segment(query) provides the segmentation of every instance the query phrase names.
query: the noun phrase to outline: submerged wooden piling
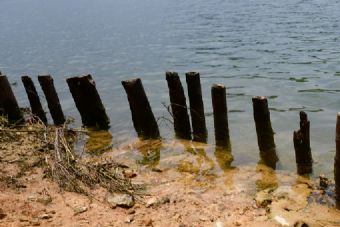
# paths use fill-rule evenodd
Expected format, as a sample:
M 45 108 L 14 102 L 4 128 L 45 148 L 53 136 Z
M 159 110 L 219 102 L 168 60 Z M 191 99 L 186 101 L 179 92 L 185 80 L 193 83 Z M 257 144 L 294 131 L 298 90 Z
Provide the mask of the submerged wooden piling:
M 253 106 L 253 114 L 256 128 L 257 138 L 261 158 L 265 164 L 273 168 L 275 168 L 278 158 L 276 152 L 275 144 L 274 139 L 274 132 L 272 128 L 270 119 L 270 115 L 267 98 L 263 96 L 256 96 L 252 98 Z
M 144 139 L 156 139 L 160 137 L 159 130 L 156 120 L 154 116 L 150 105 L 141 81 L 139 77 L 138 79 L 127 80 L 121 82 L 127 94 L 128 99 L 132 116 L 133 124 L 138 135 L 140 137 Z
M 174 121 L 174 129 L 176 133 L 176 135 L 180 138 L 187 139 L 191 140 L 191 129 L 186 100 L 183 87 L 182 86 L 180 79 L 177 72 L 166 72 L 166 78 L 169 90 L 169 94 L 170 98 L 172 114 Z
M 8 77 L 4 75 L 0 75 L 0 106 L 3 110 L 3 114 L 7 115 L 8 119 L 10 123 L 18 123 L 22 121 L 23 120 L 23 116 L 21 112 L 16 99 L 13 92 L 10 84 L 7 78 Z
M 226 147 L 231 144 L 230 143 L 230 138 L 229 134 L 227 106 L 226 93 L 226 87 L 220 84 L 214 84 L 211 89 L 212 102 L 214 119 L 215 137 L 216 145 L 219 146 Z
M 293 135 L 293 139 L 296 158 L 297 170 L 298 174 L 308 174 L 312 173 L 312 163 L 313 163 L 311 150 L 310 143 L 310 122 L 306 113 L 302 111 L 301 111 L 299 115 L 300 117 L 300 128 L 298 131 L 294 131 Z
M 204 106 L 202 96 L 201 86 L 200 79 L 200 74 L 196 72 L 190 72 L 186 73 L 186 80 L 188 89 L 188 93 L 190 106 L 190 110 L 193 132 L 193 139 L 194 141 L 203 142 L 207 142 L 207 132 L 204 111 Z
M 40 75 L 39 74 L 38 79 L 47 101 L 49 110 L 55 125 L 60 125 L 64 123 L 65 121 L 65 117 L 62 110 L 57 93 L 54 86 L 53 78 L 49 75 Z
M 83 76 L 73 77 L 66 79 L 71 93 L 74 100 L 77 108 L 81 116 L 83 124 L 90 127 L 97 127 L 101 129 L 108 129 L 109 127 L 110 121 L 100 97 L 98 92 L 94 81 L 91 75 L 81 75 Z
M 337 113 L 336 129 L 336 133 L 335 137 L 336 143 L 336 152 L 334 160 L 334 171 L 335 189 L 336 208 L 339 209 L 340 209 L 340 112 Z
M 32 113 L 38 117 L 43 123 L 47 124 L 47 120 L 45 111 L 44 111 L 42 106 L 40 100 L 39 96 L 37 92 L 34 84 L 32 80 L 29 76 L 22 76 L 21 79 L 25 88 L 30 104 Z

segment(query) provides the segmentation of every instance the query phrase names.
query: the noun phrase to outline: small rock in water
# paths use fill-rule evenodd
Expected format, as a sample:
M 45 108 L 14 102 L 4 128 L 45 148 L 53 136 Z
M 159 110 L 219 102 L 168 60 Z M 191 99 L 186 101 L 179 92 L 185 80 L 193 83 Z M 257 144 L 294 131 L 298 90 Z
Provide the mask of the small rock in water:
M 134 199 L 132 195 L 126 194 L 115 193 L 110 195 L 107 198 L 107 202 L 113 207 L 119 206 L 122 207 L 128 207 L 126 208 L 133 207 L 134 205 Z
M 319 178 L 320 182 L 319 185 L 321 189 L 326 189 L 328 187 L 329 183 L 329 179 L 323 175 L 320 175 Z

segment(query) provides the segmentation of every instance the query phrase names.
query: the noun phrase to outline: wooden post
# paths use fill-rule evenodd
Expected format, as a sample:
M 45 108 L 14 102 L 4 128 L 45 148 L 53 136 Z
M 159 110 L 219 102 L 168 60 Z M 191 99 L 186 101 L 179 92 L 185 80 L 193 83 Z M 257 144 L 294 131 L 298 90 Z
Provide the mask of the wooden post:
M 271 125 L 270 116 L 270 111 L 269 113 L 267 98 L 263 96 L 256 96 L 252 98 L 253 106 L 253 114 L 256 128 L 258 144 L 262 161 L 268 166 L 274 168 L 278 159 L 276 152 L 275 144 L 274 139 L 274 133 Z
M 336 143 L 336 152 L 334 162 L 334 171 L 335 189 L 336 208 L 339 209 L 340 209 L 340 112 L 337 113 L 336 129 L 336 133 L 335 137 Z
M 122 84 L 127 94 L 128 99 L 132 116 L 133 123 L 138 136 L 144 139 L 156 139 L 160 137 L 159 130 L 157 123 L 153 114 L 147 97 L 144 90 L 141 80 L 138 78 L 136 79 L 122 81 Z
M 22 76 L 21 78 L 27 94 L 30 104 L 32 112 L 35 115 L 45 124 L 47 124 L 47 120 L 45 111 L 44 111 L 42 106 L 40 100 L 39 96 L 37 92 L 34 84 L 32 80 L 29 76 Z
M 64 123 L 65 122 L 65 118 L 61 107 L 57 93 L 54 86 L 53 78 L 49 75 L 38 75 L 38 80 L 45 95 L 51 115 L 55 125 L 60 125 Z
M 191 130 L 189 117 L 186 102 L 186 100 L 183 87 L 182 86 L 180 79 L 177 72 L 166 72 L 166 78 L 169 90 L 170 101 L 171 103 L 171 108 L 174 121 L 174 127 L 176 134 L 179 138 L 187 139 L 191 140 Z
M 22 122 L 23 118 L 23 116 L 21 112 L 16 99 L 12 90 L 9 82 L 6 75 L 1 75 L 0 78 L 0 106 L 3 110 L 4 114 L 6 114 L 10 123 L 18 123 Z
M 211 89 L 212 102 L 214 118 L 215 138 L 216 144 L 217 146 L 228 147 L 229 144 L 230 146 L 230 138 L 229 134 L 227 106 L 226 93 L 226 87 L 220 84 L 214 84 Z
M 310 142 L 310 122 L 306 113 L 302 111 L 301 111 L 299 115 L 300 117 L 300 128 L 298 131 L 294 131 L 293 135 L 293 139 L 295 152 L 296 157 L 297 169 L 298 174 L 308 174 L 312 173 L 312 161 L 313 163 Z
M 98 92 L 94 81 L 91 75 L 83 75 L 81 76 L 69 78 L 66 80 L 68 84 L 71 93 L 75 102 L 77 108 L 81 116 L 83 124 L 86 126 L 95 126 L 102 129 L 108 129 L 110 122 L 109 117 L 107 116 L 105 108 L 102 102 Z
M 204 111 L 204 106 L 202 96 L 200 78 L 200 74 L 196 72 L 190 72 L 186 73 L 186 80 L 188 89 L 188 93 L 190 105 L 190 109 L 191 117 L 193 132 L 193 139 L 194 141 L 203 142 L 207 142 L 207 132 Z

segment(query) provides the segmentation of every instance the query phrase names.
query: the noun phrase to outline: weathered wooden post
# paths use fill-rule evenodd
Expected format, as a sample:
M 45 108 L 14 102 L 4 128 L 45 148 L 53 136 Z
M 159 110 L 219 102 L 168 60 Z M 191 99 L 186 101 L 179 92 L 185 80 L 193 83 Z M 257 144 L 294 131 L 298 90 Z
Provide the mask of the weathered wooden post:
M 207 132 L 204 111 L 204 106 L 202 96 L 201 86 L 200 79 L 200 74 L 196 72 L 190 72 L 186 73 L 186 80 L 188 89 L 188 93 L 190 106 L 190 110 L 193 132 L 193 139 L 194 141 L 203 142 L 207 142 Z
M 70 91 L 75 102 L 77 108 L 81 116 L 83 124 L 86 126 L 94 127 L 95 126 L 102 129 L 108 129 L 110 122 L 109 117 L 107 116 L 105 108 L 102 102 L 98 92 L 94 81 L 91 75 L 83 75 L 81 76 L 68 78 L 67 81 Z
M 340 209 L 340 112 L 337 113 L 336 129 L 336 133 L 335 137 L 336 143 L 336 152 L 334 162 L 334 171 L 335 189 L 336 207 L 338 209 Z
M 4 113 L 8 116 L 8 119 L 10 123 L 19 123 L 23 120 L 23 116 L 21 112 L 16 99 L 13 92 L 9 82 L 6 75 L 1 75 L 0 78 L 0 108 L 2 108 Z
M 293 139 L 295 152 L 296 157 L 297 169 L 298 174 L 308 174 L 312 173 L 312 163 L 313 163 L 311 150 L 310 143 L 310 122 L 306 113 L 302 111 L 301 111 L 299 115 L 300 117 L 300 128 L 298 131 L 294 131 L 293 135 Z
M 184 91 L 179 77 L 177 72 L 166 72 L 166 78 L 169 90 L 170 101 L 171 103 L 171 108 L 174 121 L 174 127 L 176 134 L 179 138 L 187 139 L 191 140 L 191 130 L 190 123 Z
M 156 139 L 160 137 L 159 130 L 156 120 L 152 112 L 148 99 L 146 95 L 140 78 L 135 79 L 123 81 L 122 80 L 122 84 L 127 94 L 128 99 L 132 116 L 133 123 L 138 136 L 144 139 Z
M 22 76 L 21 78 L 27 94 L 30 104 L 32 112 L 35 115 L 44 123 L 47 124 L 47 120 L 45 111 L 44 111 L 42 106 L 40 100 L 39 96 L 37 92 L 34 84 L 32 80 L 29 76 Z
M 49 75 L 38 75 L 38 80 L 40 84 L 46 98 L 51 115 L 55 125 L 60 125 L 64 123 L 65 122 L 65 118 L 61 107 L 57 93 L 54 86 L 53 78 Z
M 271 125 L 270 116 L 270 111 L 269 113 L 267 98 L 263 96 L 255 96 L 252 98 L 253 106 L 253 114 L 256 128 L 258 144 L 261 158 L 267 166 L 274 168 L 276 167 L 276 163 L 278 159 L 276 152 L 275 144 L 274 139 L 274 132 Z
M 220 84 L 214 84 L 211 89 L 212 102 L 214 119 L 215 137 L 216 145 L 219 146 L 226 147 L 230 145 L 230 138 L 229 134 L 227 106 L 226 93 L 226 87 Z

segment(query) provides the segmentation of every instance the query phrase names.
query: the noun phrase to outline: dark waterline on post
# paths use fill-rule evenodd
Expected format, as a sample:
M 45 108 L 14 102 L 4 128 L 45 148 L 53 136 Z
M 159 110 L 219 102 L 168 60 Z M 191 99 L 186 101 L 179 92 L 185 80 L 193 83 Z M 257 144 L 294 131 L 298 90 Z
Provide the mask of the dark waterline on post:
M 23 117 L 19 107 L 16 99 L 14 95 L 10 84 L 6 76 L 4 75 L 0 75 L 0 108 L 3 108 L 4 114 L 8 116 L 8 118 L 9 122 L 14 123 L 18 123 L 22 121 Z
M 187 139 L 191 140 L 191 131 L 190 120 L 189 118 L 187 105 L 183 87 L 177 72 L 166 72 L 166 78 L 169 90 L 169 94 L 171 106 L 172 114 L 174 122 L 174 128 L 176 135 L 178 138 Z
M 201 84 L 200 79 L 200 74 L 196 72 L 190 72 L 186 73 L 186 79 L 190 106 L 190 110 L 191 118 L 193 133 L 193 140 L 195 141 L 207 143 L 207 132 L 205 119 L 203 99 L 202 96 Z
M 293 139 L 296 158 L 297 168 L 297 172 L 302 175 L 304 174 L 308 174 L 312 173 L 312 165 L 313 161 L 312 156 L 310 144 L 310 122 L 306 113 L 302 111 L 301 111 L 299 115 L 300 117 L 300 128 L 298 131 L 294 131 L 293 135 Z
M 132 116 L 133 124 L 137 133 L 140 138 L 147 139 L 156 139 L 160 138 L 160 135 L 158 125 L 154 116 L 143 86 L 141 81 L 138 77 L 137 79 L 127 80 L 121 82 L 126 92 L 128 99 Z
M 278 162 L 278 157 L 276 153 L 276 148 L 274 140 L 274 131 L 273 131 L 270 119 L 270 115 L 267 98 L 263 96 L 256 96 L 252 98 L 253 106 L 253 114 L 255 122 L 257 137 L 258 144 L 262 161 L 267 165 L 275 169 L 277 160 Z
M 45 111 L 44 111 L 38 94 L 35 87 L 34 83 L 30 77 L 28 76 L 22 76 L 21 79 L 26 91 L 27 95 L 31 108 L 32 113 L 38 117 L 44 124 L 47 124 L 47 120 Z
M 38 75 L 38 80 L 45 95 L 45 97 L 47 101 L 49 110 L 55 125 L 61 125 L 65 123 L 65 117 L 62 110 L 58 96 L 58 95 L 54 86 L 53 78 L 49 75 Z

